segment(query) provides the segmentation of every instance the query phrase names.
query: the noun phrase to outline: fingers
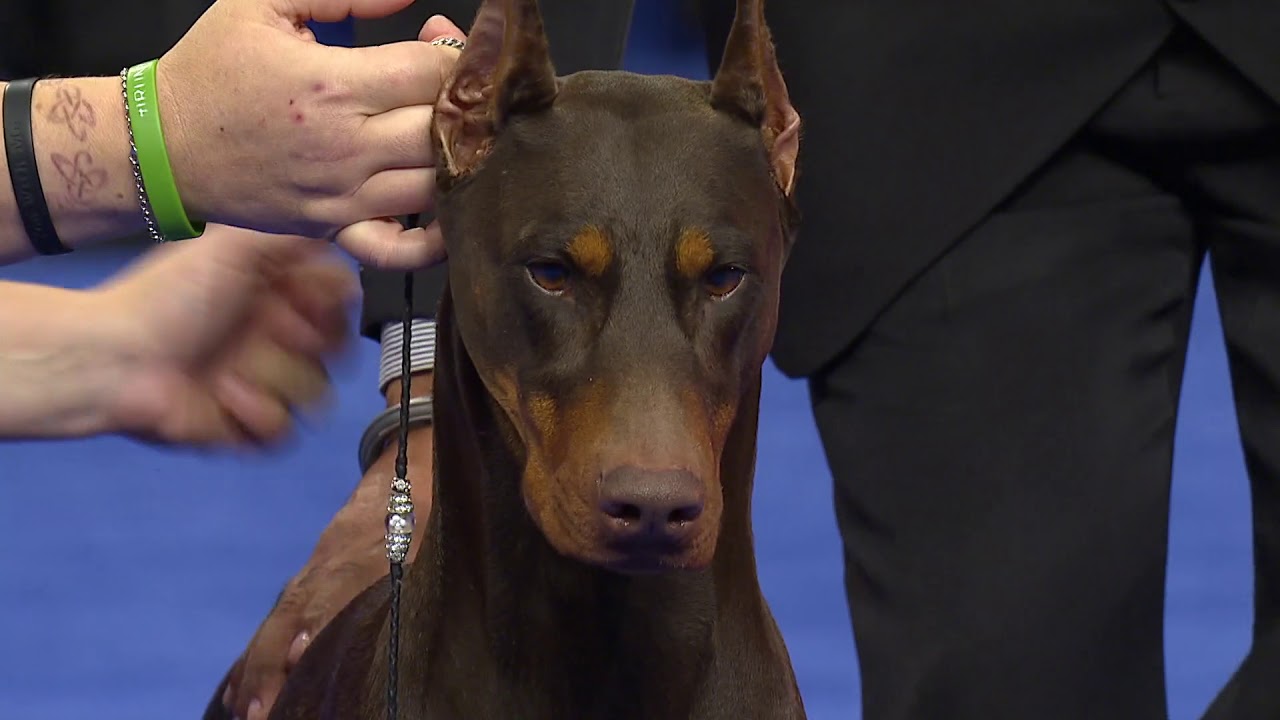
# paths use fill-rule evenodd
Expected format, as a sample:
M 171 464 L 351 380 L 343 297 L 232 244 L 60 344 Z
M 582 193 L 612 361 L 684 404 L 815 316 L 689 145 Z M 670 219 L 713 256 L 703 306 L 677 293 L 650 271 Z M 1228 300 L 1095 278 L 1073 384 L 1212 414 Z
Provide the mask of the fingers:
M 301 658 L 310 642 L 310 634 L 304 631 L 294 636 L 282 663 L 278 655 L 278 640 L 273 640 L 273 644 L 260 649 L 255 645 L 244 673 L 243 691 L 235 696 L 233 704 L 224 701 L 224 705 L 246 720 L 266 720 L 285 683 L 288 674 Z
M 377 172 L 366 180 L 352 196 L 349 201 L 357 214 L 354 219 L 381 218 L 400 216 L 430 211 L 434 207 L 435 169 L 416 168 L 412 169 L 398 168 Z
M 442 15 L 434 15 L 427 20 L 419 34 L 418 39 L 424 42 L 430 42 L 441 37 L 449 37 L 459 40 L 466 41 L 466 33 L 448 18 Z
M 286 350 L 318 357 L 340 350 L 350 338 L 350 306 L 360 293 L 359 279 L 346 263 L 329 255 L 307 266 L 300 267 L 283 278 L 279 284 L 282 302 L 272 304 L 271 312 L 262 314 L 268 335 Z
M 288 352 L 276 344 L 268 342 L 256 342 L 247 347 L 233 365 L 232 371 L 237 378 L 250 386 L 259 394 L 274 401 L 287 413 L 289 408 L 301 408 L 315 404 L 327 396 L 330 386 L 328 373 L 320 362 L 308 356 Z
M 232 666 L 228 672 L 224 682 L 225 686 L 220 698 L 223 709 L 234 712 L 236 702 L 239 697 L 239 686 L 242 678 L 245 656 L 241 655 Z
M 215 397 L 222 410 L 226 413 L 228 422 L 222 425 L 228 428 L 224 434 L 234 437 L 234 428 L 240 429 L 244 439 L 252 442 L 265 443 L 276 441 L 284 437 L 291 426 L 291 416 L 287 407 L 281 401 L 242 378 L 232 373 L 226 373 L 219 378 L 215 387 Z M 215 442 L 222 438 L 210 438 Z
M 341 248 L 365 265 L 376 269 L 389 270 L 417 270 L 435 265 L 445 259 L 445 244 L 438 222 L 433 222 L 426 228 L 405 228 L 397 221 L 386 219 L 365 221 L 346 227 L 337 234 L 335 241 Z
M 369 172 L 394 169 L 435 167 L 435 152 L 431 136 L 431 125 L 433 114 L 433 107 L 429 105 L 415 105 L 396 109 L 368 118 L 361 128 L 359 140 L 360 152 L 370 160 Z
M 292 663 L 287 663 L 287 653 L 293 642 L 294 631 L 291 623 L 284 622 L 274 614 L 269 617 L 253 640 L 242 665 L 235 692 L 224 705 L 233 711 L 236 716 L 245 720 L 265 718 L 281 691 Z
M 374 173 L 369 177 L 353 192 L 341 198 L 331 198 L 316 202 L 310 211 L 311 216 L 340 228 L 371 219 L 395 217 L 427 212 L 434 208 L 435 188 L 435 168 L 394 168 Z M 364 257 L 357 256 L 357 260 L 365 261 Z M 346 247 L 344 243 L 339 242 L 339 246 Z
M 415 40 L 368 47 L 344 49 L 344 72 L 350 77 L 351 87 L 360 89 L 362 102 L 368 114 L 373 115 L 402 107 L 434 104 L 459 55 L 456 49 L 433 45 Z
M 193 426 L 202 429 L 205 436 L 198 439 L 208 443 L 245 442 L 262 445 L 274 443 L 284 439 L 293 427 L 293 417 L 296 411 L 316 405 L 328 395 L 330 388 L 329 376 L 322 364 L 310 356 L 287 351 L 275 343 L 260 338 L 247 346 L 223 368 L 217 371 L 213 379 L 213 399 L 221 416 L 216 423 L 207 419 Z
M 273 7 L 279 15 L 290 20 L 314 20 L 322 22 L 338 22 L 344 20 L 349 16 L 360 18 L 379 18 L 386 17 L 411 5 L 414 0 L 274 0 Z
M 313 357 L 318 357 L 339 351 L 345 346 L 348 339 L 349 324 L 346 311 L 341 305 L 334 309 L 325 301 L 316 302 L 313 298 L 299 297 L 290 302 L 280 301 L 271 303 L 262 309 L 255 322 L 260 324 L 263 333 L 285 351 Z

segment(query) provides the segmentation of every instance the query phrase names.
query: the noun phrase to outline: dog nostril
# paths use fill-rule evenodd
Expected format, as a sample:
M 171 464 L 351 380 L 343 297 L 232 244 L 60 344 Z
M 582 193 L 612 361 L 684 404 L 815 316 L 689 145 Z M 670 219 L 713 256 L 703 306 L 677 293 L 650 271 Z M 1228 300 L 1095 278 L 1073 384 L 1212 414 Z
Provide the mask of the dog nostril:
M 642 512 L 640 507 L 634 504 L 626 503 L 606 503 L 603 509 L 606 514 L 612 518 L 626 522 L 634 522 L 641 520 Z
M 701 515 L 702 509 L 701 505 L 689 505 L 675 509 L 668 515 L 667 522 L 670 524 L 680 524 L 694 521 Z

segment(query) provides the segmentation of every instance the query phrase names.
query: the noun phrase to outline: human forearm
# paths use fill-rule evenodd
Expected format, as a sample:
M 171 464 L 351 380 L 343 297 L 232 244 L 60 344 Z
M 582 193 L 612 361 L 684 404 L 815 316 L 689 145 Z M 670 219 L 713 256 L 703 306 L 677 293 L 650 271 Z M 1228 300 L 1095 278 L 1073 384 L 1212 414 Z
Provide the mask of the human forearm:
M 384 562 L 385 540 L 382 533 L 398 447 L 398 433 L 393 433 L 362 477 L 352 495 L 331 521 L 329 528 L 322 535 L 315 552 L 318 558 L 341 553 L 351 557 L 361 556 Z M 434 436 L 431 424 L 412 426 L 408 438 L 408 473 L 418 526 L 422 527 L 431 510 L 433 493 Z M 395 407 L 400 401 L 401 383 L 395 379 L 386 388 L 387 407 Z M 432 377 L 429 371 L 412 375 L 412 388 L 431 388 Z M 421 542 L 414 542 L 410 550 L 410 559 L 415 555 Z M 422 396 L 422 391 L 414 391 L 414 396 Z
M 76 437 L 111 431 L 111 394 L 124 375 L 129 334 L 127 328 L 114 326 L 114 314 L 92 307 L 101 301 L 94 293 L 18 283 L 0 282 L 0 438 L 45 438 Z
M 31 109 L 32 136 L 40 183 L 57 235 L 69 249 L 146 232 L 132 172 L 128 129 L 126 124 L 122 84 L 118 77 L 41 80 L 34 87 Z M 0 264 L 9 264 L 35 254 L 23 225 L 9 172 L 0 172 Z M 8 153 L 0 142 L 0 158 L 8 165 Z
M 416 506 L 416 513 L 420 520 L 424 518 L 431 505 L 434 459 L 434 436 L 432 423 L 411 425 L 409 436 L 408 458 L 409 479 L 412 484 L 412 495 Z M 385 508 L 390 479 L 394 471 L 394 459 L 397 453 L 398 433 L 392 433 L 370 471 L 366 474 L 361 484 L 376 488 L 373 493 Z M 411 392 L 413 397 L 422 397 L 431 395 L 433 376 L 431 371 L 412 373 L 411 378 Z M 399 406 L 402 389 L 400 379 L 395 379 L 387 385 L 384 393 L 389 407 Z

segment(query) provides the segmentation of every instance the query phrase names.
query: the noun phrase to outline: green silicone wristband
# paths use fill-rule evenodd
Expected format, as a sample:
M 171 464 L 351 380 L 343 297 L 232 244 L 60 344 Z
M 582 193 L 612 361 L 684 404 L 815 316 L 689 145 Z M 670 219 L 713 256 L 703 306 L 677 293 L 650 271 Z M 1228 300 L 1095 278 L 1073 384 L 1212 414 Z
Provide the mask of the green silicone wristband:
M 160 233 L 165 240 L 174 241 L 195 238 L 203 232 L 203 223 L 198 229 L 192 225 L 182 204 L 170 163 L 163 133 L 158 99 L 156 75 L 158 61 L 153 60 L 129 68 L 127 75 L 127 101 L 137 159 L 149 205 Z

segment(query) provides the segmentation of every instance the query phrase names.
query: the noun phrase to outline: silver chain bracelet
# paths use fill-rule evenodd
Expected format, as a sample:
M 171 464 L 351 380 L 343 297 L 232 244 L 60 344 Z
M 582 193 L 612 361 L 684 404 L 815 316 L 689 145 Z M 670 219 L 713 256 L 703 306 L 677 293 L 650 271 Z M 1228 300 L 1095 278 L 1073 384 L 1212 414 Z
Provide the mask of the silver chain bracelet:
M 130 149 L 130 161 L 140 207 L 147 227 L 148 233 L 153 242 L 160 243 L 164 242 L 164 238 L 155 221 L 151 208 L 139 164 L 131 117 L 129 111 L 128 82 L 128 67 L 121 70 L 122 93 L 124 101 L 125 116 L 129 139 Z

